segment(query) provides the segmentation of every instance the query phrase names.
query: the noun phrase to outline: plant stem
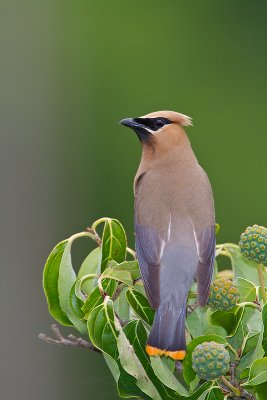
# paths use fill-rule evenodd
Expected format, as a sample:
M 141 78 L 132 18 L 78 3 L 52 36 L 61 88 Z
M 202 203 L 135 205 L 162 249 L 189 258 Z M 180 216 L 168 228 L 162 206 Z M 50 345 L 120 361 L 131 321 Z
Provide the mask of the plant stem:
M 240 358 L 237 351 L 228 343 L 227 346 L 230 350 L 235 356 L 235 358 L 238 362 L 240 359 Z
M 87 232 L 91 235 L 90 237 L 94 240 L 95 240 L 98 246 L 101 247 L 102 241 L 101 239 L 95 230 L 90 227 L 88 227 L 84 230 Z
M 136 255 L 135 251 L 128 247 L 126 248 L 128 249 L 126 249 L 128 253 L 132 256 L 135 261 L 136 259 Z
M 94 222 L 91 228 L 91 229 L 95 231 L 97 226 L 101 223 L 104 222 L 108 221 L 111 219 L 107 217 L 102 217 L 104 218 L 101 218 Z
M 39 334 L 38 338 L 48 343 L 57 344 L 66 346 L 71 347 L 79 347 L 85 349 L 91 350 L 95 352 L 101 353 L 102 352 L 98 349 L 91 343 L 87 341 L 82 338 L 78 338 L 75 336 L 71 334 L 66 338 L 61 334 L 59 327 L 55 324 L 54 324 L 50 326 L 55 336 L 55 339 L 52 338 L 42 333 Z
M 102 283 L 103 275 L 101 275 L 98 279 L 98 287 L 101 294 L 104 300 L 105 298 L 107 295 L 107 294 L 104 289 L 102 285 Z
M 264 303 L 266 303 L 267 297 L 266 299 L 265 286 L 263 270 L 263 265 L 259 263 L 258 266 L 258 272 L 260 284 L 260 289 L 262 297 Z
M 124 283 L 120 283 L 117 288 L 115 292 L 112 297 L 112 301 L 114 302 L 119 296 L 123 290 L 126 286 Z
M 239 389 L 234 386 L 223 376 L 222 375 L 221 379 L 225 386 L 226 386 L 233 392 L 235 396 L 240 397 L 241 393 Z
M 254 302 L 243 302 L 238 304 L 241 306 L 250 306 L 259 310 L 260 311 L 262 311 L 262 309 L 261 305 Z

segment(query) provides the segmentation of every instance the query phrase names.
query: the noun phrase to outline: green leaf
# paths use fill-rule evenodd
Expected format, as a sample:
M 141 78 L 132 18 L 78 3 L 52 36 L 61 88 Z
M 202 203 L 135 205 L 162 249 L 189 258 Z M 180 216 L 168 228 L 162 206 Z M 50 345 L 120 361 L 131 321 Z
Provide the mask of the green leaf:
M 181 395 L 186 397 L 190 394 L 188 392 L 183 385 L 179 382 L 171 371 L 167 366 L 162 360 L 161 357 L 151 357 L 150 359 L 152 368 L 153 368 L 155 374 L 160 381 L 166 386 Z
M 130 308 L 129 304 L 126 299 L 125 294 L 125 293 L 127 289 L 128 288 L 124 287 L 120 294 L 116 299 L 114 302 L 114 307 L 115 311 L 119 316 L 122 320 L 129 320 L 130 316 Z
M 193 312 L 189 314 L 186 320 L 186 325 L 192 337 L 195 338 L 202 335 L 214 334 L 222 336 L 226 336 L 226 332 L 224 328 L 220 326 L 216 326 L 216 327 L 210 324 L 209 318 L 210 312 L 211 312 L 209 308 L 205 307 L 201 308 L 202 307 L 197 307 Z
M 205 400 L 224 400 L 225 397 L 224 396 L 220 388 L 218 387 L 213 387 L 209 392 L 206 397 Z
M 129 374 L 136 378 L 136 384 L 143 392 L 149 396 L 154 400 L 162 400 L 156 388 L 148 376 L 143 366 L 138 358 L 135 353 L 133 347 L 130 343 L 123 331 L 117 319 L 115 317 L 115 324 L 117 329 L 119 333 L 117 342 L 120 362 L 124 370 Z
M 266 356 L 267 354 L 267 303 L 265 303 L 262 310 L 262 320 L 264 329 L 263 334 L 262 345 Z
M 267 382 L 267 357 L 263 357 L 265 358 L 255 360 L 251 366 L 249 374 L 249 378 L 247 382 L 243 383 L 242 386 L 254 386 Z
M 214 388 L 214 383 L 209 381 L 210 382 L 206 382 L 199 387 L 193 394 L 186 398 L 188 399 L 185 400 L 206 400 L 208 397 L 210 393 L 215 387 Z
M 69 319 L 76 328 L 81 334 L 85 333 L 85 329 L 84 322 L 80 318 L 80 313 L 77 313 L 77 307 L 72 306 L 74 300 L 71 292 L 76 281 L 76 275 L 72 266 L 71 251 L 72 244 L 74 240 L 84 234 L 84 233 L 72 236 L 68 241 L 64 249 L 61 260 L 59 268 L 58 287 L 60 307 L 67 315 Z
M 133 283 L 130 272 L 126 270 L 123 270 L 115 269 L 111 267 L 108 267 L 103 271 L 102 276 L 103 277 L 116 280 L 123 283 L 128 286 L 131 286 Z
M 226 330 L 228 338 L 229 337 L 234 336 L 236 332 L 243 315 L 244 311 L 244 307 L 237 306 L 233 308 L 234 309 L 223 311 L 216 311 L 210 314 L 210 323 L 213 325 L 217 326 L 221 326 Z
M 235 282 L 236 287 L 237 286 L 240 298 L 240 303 L 245 302 L 253 302 L 256 298 L 256 286 L 251 282 L 244 278 L 238 277 Z
M 114 380 L 118 383 L 118 381 L 120 377 L 120 369 L 116 361 L 110 356 L 106 353 L 102 352 L 104 353 L 102 353 L 105 360 L 113 376 Z
M 173 399 L 178 398 L 174 391 L 164 386 L 164 382 L 157 378 L 149 361 L 149 358 L 145 350 L 146 343 L 147 339 L 147 334 L 145 328 L 140 320 L 135 320 L 128 323 L 123 329 L 123 331 L 130 343 L 133 347 L 136 355 L 140 361 L 146 372 L 149 377 L 158 391 L 162 399 Z
M 138 399 L 147 400 L 151 400 L 151 397 L 147 395 L 136 385 L 136 381 L 135 377 L 127 373 L 122 367 L 119 361 L 116 362 L 118 363 L 120 370 L 120 375 L 117 386 L 118 392 L 120 397 L 124 398 L 128 398 L 137 397 Z
M 66 314 L 62 309 L 60 305 L 58 287 L 59 269 L 63 253 L 68 243 L 68 240 L 64 240 L 55 246 L 48 258 L 45 265 L 43 275 L 43 285 L 48 305 L 49 312 L 53 318 L 63 325 L 71 326 L 72 324 Z
M 118 358 L 117 339 L 118 335 L 117 330 L 115 327 L 113 303 L 107 295 L 103 302 L 103 303 L 93 309 L 89 315 L 87 325 L 89 337 L 94 346 L 103 351 L 109 355 L 115 360 Z
M 151 381 L 141 363 L 137 357 L 132 346 L 129 342 L 114 314 L 113 303 L 107 295 L 104 301 L 105 302 L 91 311 L 88 321 L 88 331 L 90 339 L 95 346 L 113 358 L 118 363 L 119 363 L 126 373 L 135 378 L 135 383 L 143 393 L 156 400 L 161 400 L 160 395 Z
M 103 298 L 102 294 L 101 294 L 98 286 L 96 286 L 86 300 L 84 304 L 81 309 L 85 315 L 84 316 L 85 319 L 88 319 L 90 312 L 96 307 L 103 303 Z M 103 288 L 107 294 L 111 297 L 112 297 L 116 289 L 117 284 L 114 280 L 106 279 L 102 281 L 102 284 Z
M 133 281 L 140 277 L 141 274 L 140 271 L 137 259 L 132 261 L 125 261 L 119 264 L 118 264 L 115 262 L 111 262 L 107 265 L 112 267 L 114 270 L 123 271 L 125 270 L 129 272 L 131 276 L 131 280 Z
M 88 333 L 87 332 L 87 329 L 86 324 L 83 320 L 84 314 L 81 309 L 83 305 L 83 302 L 76 296 L 75 291 L 75 282 L 70 292 L 68 309 L 71 310 L 73 315 L 74 315 L 78 318 L 79 322 L 79 331 L 84 334 Z
M 267 386 L 267 382 L 261 384 L 256 386 L 253 388 L 256 395 L 256 400 L 266 400 Z
M 102 236 L 102 243 L 101 250 L 102 254 L 101 269 L 102 272 L 106 268 L 107 264 L 110 260 L 114 260 L 119 263 L 125 261 L 126 255 L 127 240 L 125 232 L 123 227 L 119 221 L 115 219 L 107 219 L 105 222 L 104 228 Z
M 95 274 L 99 274 L 100 271 L 98 269 L 99 261 L 101 254 L 101 250 L 98 246 L 98 248 L 96 248 L 91 252 L 89 254 L 85 259 L 82 264 L 78 273 L 78 278 L 81 278 L 86 275 Z M 92 280 L 87 280 L 83 282 L 82 287 L 83 292 L 88 296 L 96 285 L 96 279 L 90 279 Z
M 85 275 L 82 277 L 76 280 L 75 285 L 75 292 L 77 297 L 83 302 L 85 302 L 87 297 L 88 297 L 88 295 L 90 295 L 95 285 L 94 285 L 90 291 L 90 293 L 88 293 L 86 298 L 86 296 L 84 290 L 84 286 L 88 281 L 92 281 L 97 282 L 97 278 L 98 278 L 96 274 L 88 274 L 90 275 Z M 88 289 L 88 286 L 87 287 Z
M 257 268 L 257 263 L 249 260 L 242 255 L 239 246 L 232 244 L 226 244 L 223 246 L 231 260 L 233 270 L 235 279 L 238 277 L 244 278 L 253 283 L 257 285 L 259 284 L 259 280 Z M 266 272 L 265 275 L 266 277 Z
M 240 378 L 241 380 L 241 374 L 242 374 L 244 370 L 251 366 L 254 361 L 255 360 L 263 357 L 264 353 L 263 349 L 262 348 L 262 332 L 259 332 L 247 340 L 247 343 L 245 349 L 244 355 L 242 356 L 240 361 L 236 368 L 236 376 Z
M 195 379 L 196 375 L 195 371 L 192 368 L 192 353 L 197 345 L 207 341 L 214 341 L 218 343 L 224 344 L 225 346 L 228 344 L 225 338 L 221 337 L 223 336 L 216 335 L 210 334 L 212 335 L 206 335 L 200 336 L 194 339 L 188 344 L 186 356 L 183 363 L 183 375 L 186 383 L 188 384 Z
M 136 314 L 145 322 L 151 326 L 152 325 L 155 313 L 151 308 L 145 296 L 137 290 L 132 287 L 129 287 L 126 292 L 125 295 L 128 302 Z

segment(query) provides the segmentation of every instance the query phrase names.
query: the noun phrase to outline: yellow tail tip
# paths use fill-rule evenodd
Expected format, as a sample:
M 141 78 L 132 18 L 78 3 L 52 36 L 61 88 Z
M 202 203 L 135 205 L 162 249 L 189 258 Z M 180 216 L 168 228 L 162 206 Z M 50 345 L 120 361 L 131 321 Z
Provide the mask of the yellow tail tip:
M 159 348 L 147 345 L 146 347 L 146 351 L 149 356 L 160 356 L 164 355 L 169 357 L 175 360 L 182 360 L 185 358 L 186 352 L 185 350 L 181 350 L 173 351 L 159 349 Z

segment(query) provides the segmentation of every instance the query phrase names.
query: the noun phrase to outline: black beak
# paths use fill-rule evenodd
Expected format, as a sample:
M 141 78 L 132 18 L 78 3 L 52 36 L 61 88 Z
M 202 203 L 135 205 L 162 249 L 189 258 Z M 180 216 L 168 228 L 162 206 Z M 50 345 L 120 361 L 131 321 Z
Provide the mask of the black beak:
M 148 141 L 151 136 L 151 132 L 148 131 L 146 125 L 142 123 L 141 118 L 128 118 L 121 120 L 119 123 L 134 130 L 138 137 L 141 142 Z
M 143 127 L 140 123 L 136 122 L 134 118 L 125 118 L 127 119 L 122 119 L 120 122 L 120 124 L 124 125 L 124 126 L 132 128 L 132 129 L 137 128 Z

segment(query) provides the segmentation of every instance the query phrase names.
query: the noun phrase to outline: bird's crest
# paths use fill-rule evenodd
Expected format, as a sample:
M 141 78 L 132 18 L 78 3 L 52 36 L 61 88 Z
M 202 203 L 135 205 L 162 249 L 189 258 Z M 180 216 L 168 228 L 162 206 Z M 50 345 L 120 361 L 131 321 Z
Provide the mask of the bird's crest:
M 190 126 L 192 125 L 192 121 L 191 117 L 188 116 L 177 112 L 171 111 L 159 111 L 151 113 L 150 113 L 142 117 L 145 118 L 153 118 L 162 117 L 166 118 L 172 122 L 184 126 Z

